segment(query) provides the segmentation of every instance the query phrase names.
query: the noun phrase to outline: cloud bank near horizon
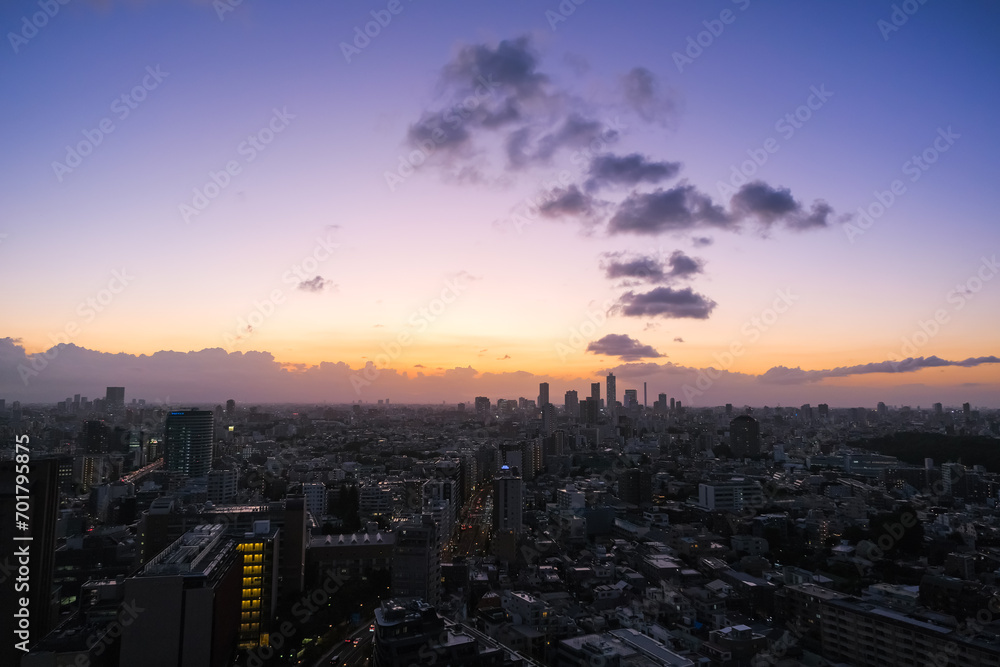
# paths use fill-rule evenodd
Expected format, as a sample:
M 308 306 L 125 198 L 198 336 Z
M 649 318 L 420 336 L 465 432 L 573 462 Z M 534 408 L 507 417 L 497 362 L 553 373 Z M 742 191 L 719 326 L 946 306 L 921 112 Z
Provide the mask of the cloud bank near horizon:
M 372 362 L 356 367 L 342 361 L 311 365 L 282 363 L 267 351 L 227 352 L 219 347 L 187 352 L 161 351 L 148 355 L 100 352 L 69 344 L 56 345 L 43 353 L 29 356 L 17 339 L 0 338 L 0 395 L 9 401 L 55 402 L 77 393 L 94 397 L 102 396 L 106 386 L 126 386 L 127 401 L 134 397 L 156 404 L 206 403 L 219 404 L 230 398 L 243 402 L 293 403 L 350 403 L 388 398 L 397 403 L 458 403 L 482 394 L 492 399 L 534 397 L 539 382 L 550 382 L 555 398 L 568 389 L 584 390 L 611 371 L 619 378 L 619 390 L 647 381 L 651 397 L 663 392 L 692 406 L 735 404 L 791 404 L 824 402 L 841 407 L 875 402 L 928 404 L 937 401 L 984 403 L 1000 391 L 999 385 L 925 385 L 917 382 L 901 383 L 893 388 L 825 383 L 829 379 L 859 377 L 876 373 L 910 375 L 926 368 L 958 367 L 965 368 L 1000 363 L 1000 356 L 984 356 L 952 361 L 933 356 L 821 370 L 774 367 L 759 375 L 707 368 L 701 369 L 672 363 L 634 362 L 596 370 L 593 376 L 568 378 L 522 371 L 482 372 L 470 366 L 445 369 L 435 374 L 375 367 Z

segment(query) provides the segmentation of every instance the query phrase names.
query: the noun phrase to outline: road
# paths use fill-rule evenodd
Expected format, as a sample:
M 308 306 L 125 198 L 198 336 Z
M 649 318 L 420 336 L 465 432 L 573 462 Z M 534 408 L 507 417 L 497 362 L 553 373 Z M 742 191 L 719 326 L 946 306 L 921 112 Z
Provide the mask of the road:
M 373 633 L 369 630 L 370 625 L 375 621 L 373 616 L 364 620 L 363 624 L 343 641 L 338 642 L 313 663 L 313 667 L 331 667 L 335 664 L 339 667 L 364 667 L 371 664 L 372 646 Z M 337 660 L 330 660 L 336 656 Z

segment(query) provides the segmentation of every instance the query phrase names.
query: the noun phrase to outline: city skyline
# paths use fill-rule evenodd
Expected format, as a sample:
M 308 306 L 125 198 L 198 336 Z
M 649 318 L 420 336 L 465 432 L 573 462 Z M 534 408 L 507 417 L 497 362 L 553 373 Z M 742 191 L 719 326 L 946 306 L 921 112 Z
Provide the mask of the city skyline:
M 37 22 L 38 3 L 14 3 L 1 9 L 9 97 L 1 104 L 14 121 L 0 129 L 8 151 L 0 169 L 8 192 L 0 202 L 0 257 L 11 284 L 0 302 L 7 317 L 0 333 L 0 398 L 52 403 L 76 392 L 99 397 L 109 385 L 160 402 L 376 403 L 436 403 L 529 396 L 545 382 L 555 403 L 614 372 L 619 393 L 644 386 L 691 406 L 828 404 L 832 406 L 1000 404 L 996 319 L 1000 306 L 994 202 L 997 86 L 999 9 L 991 4 L 843 3 L 833 7 L 734 2 L 635 4 L 628 10 L 589 3 L 511 8 L 477 4 L 441 10 L 415 3 L 259 6 L 252 3 L 70 3 Z

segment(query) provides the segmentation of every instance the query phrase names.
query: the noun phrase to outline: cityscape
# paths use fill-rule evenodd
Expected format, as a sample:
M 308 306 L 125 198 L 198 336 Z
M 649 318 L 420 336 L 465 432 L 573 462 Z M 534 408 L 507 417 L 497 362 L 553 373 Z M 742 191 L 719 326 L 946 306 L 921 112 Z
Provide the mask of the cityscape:
M 0 7 L 1 48 L 0 271 L 8 288 L 0 292 L 0 665 L 15 667 L 545 667 L 1000 666 L 1000 273 L 997 210 L 1000 4 L 988 1 L 850 0 L 835 3 L 747 0 L 470 2 L 441 4 L 406 0 L 11 0 Z

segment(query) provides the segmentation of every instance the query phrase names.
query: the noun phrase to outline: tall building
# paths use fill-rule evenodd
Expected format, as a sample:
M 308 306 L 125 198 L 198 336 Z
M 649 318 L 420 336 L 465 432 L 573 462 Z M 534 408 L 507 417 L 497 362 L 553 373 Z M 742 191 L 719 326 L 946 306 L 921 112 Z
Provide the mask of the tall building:
M 313 516 L 316 521 L 320 522 L 323 515 L 327 514 L 327 505 L 328 491 L 324 483 L 305 483 L 303 486 L 303 494 L 305 498 L 306 508 Z
M 214 504 L 219 505 L 230 502 L 237 495 L 238 471 L 234 469 L 215 469 L 208 472 L 207 485 L 208 500 Z
M 580 404 L 580 421 L 585 424 L 590 425 L 596 424 L 599 419 L 599 405 L 598 401 L 592 397 L 589 397 Z
M 624 396 L 623 406 L 626 411 L 635 410 L 638 408 L 637 393 L 637 389 L 625 389 Z
M 231 417 L 235 414 L 236 404 L 235 399 L 228 399 L 226 403 L 225 410 L 227 416 Z
M 438 533 L 439 527 L 431 515 L 421 514 L 413 517 L 397 527 L 392 559 L 392 596 L 421 598 L 431 604 L 436 605 L 440 599 L 441 565 Z
M 475 410 L 478 418 L 482 420 L 486 420 L 489 418 L 491 405 L 490 404 L 490 398 L 480 396 L 475 398 Z
M 759 421 L 748 415 L 739 415 L 730 422 L 730 449 L 734 458 L 741 458 L 747 456 L 754 456 L 760 454 L 760 438 Z
M 578 418 L 580 413 L 578 393 L 574 390 L 570 390 L 565 393 L 565 409 L 567 414 L 573 419 Z
M 616 379 L 614 375 L 609 373 L 606 379 L 606 407 L 609 413 L 610 414 L 614 414 L 616 410 L 617 393 L 616 390 Z
M 596 382 L 591 384 L 591 392 L 590 397 L 599 403 L 600 401 L 600 382 Z
M 30 461 L 30 471 L 27 492 L 29 509 L 22 513 L 24 490 L 16 486 L 19 463 L 14 460 L 0 461 L 0 516 L 4 517 L 0 525 L 0 540 L 5 554 L 4 563 L 9 569 L 4 576 L 4 590 L 0 598 L 0 612 L 8 629 L 6 638 L 0 645 L 0 665 L 18 665 L 23 653 L 14 645 L 26 639 L 25 649 L 43 638 L 54 625 L 58 615 L 58 596 L 54 596 L 53 578 L 56 544 L 55 526 L 59 508 L 58 476 L 59 460 L 37 458 Z M 28 637 L 21 637 L 14 632 L 18 624 L 15 619 L 22 615 L 20 602 L 23 597 L 27 600 L 26 612 L 29 618 Z M 28 552 L 27 577 L 18 568 L 24 568 L 23 560 L 19 566 L 18 552 Z M 22 515 L 26 515 L 27 530 L 20 527 L 14 520 L 22 520 Z
M 120 411 L 124 409 L 125 399 L 125 387 L 107 387 L 106 389 L 105 408 L 107 412 Z
M 538 406 L 542 408 L 549 403 L 549 384 L 545 382 L 541 382 L 539 386 L 539 401 Z
M 280 529 L 272 526 L 269 520 L 254 521 L 252 531 L 245 533 L 237 543 L 238 559 L 237 568 L 242 568 L 242 590 L 240 604 L 240 623 L 238 635 L 238 644 L 241 649 L 250 649 L 267 646 L 269 642 L 272 620 L 275 616 L 279 579 L 276 571 L 279 561 Z
M 618 498 L 624 502 L 636 505 L 648 504 L 652 503 L 652 475 L 649 469 L 629 468 L 620 472 L 618 478 Z
M 104 421 L 85 421 L 83 425 L 81 436 L 82 436 L 84 451 L 88 454 L 107 454 L 109 450 L 109 430 Z
M 212 411 L 192 410 L 171 411 L 167 416 L 164 435 L 165 446 L 164 450 L 165 466 L 168 471 L 180 473 L 188 477 L 199 477 L 206 476 L 211 468 L 213 449 L 214 416 Z
M 139 573 L 125 580 L 125 600 L 133 600 L 136 607 L 144 610 L 122 632 L 120 665 L 153 664 L 174 667 L 221 667 L 229 663 L 235 651 L 240 622 L 242 563 L 237 562 L 238 553 L 235 542 L 225 536 L 225 527 L 220 524 L 202 524 L 189 531 L 145 565 Z
M 512 470 L 509 466 L 504 465 L 494 480 L 493 517 L 493 529 L 495 533 L 512 533 L 516 536 L 520 534 L 523 514 L 523 494 L 522 479 L 516 470 Z
M 557 419 L 555 406 L 550 403 L 546 403 L 542 408 L 542 430 L 544 435 L 547 436 L 552 434 L 556 427 Z

